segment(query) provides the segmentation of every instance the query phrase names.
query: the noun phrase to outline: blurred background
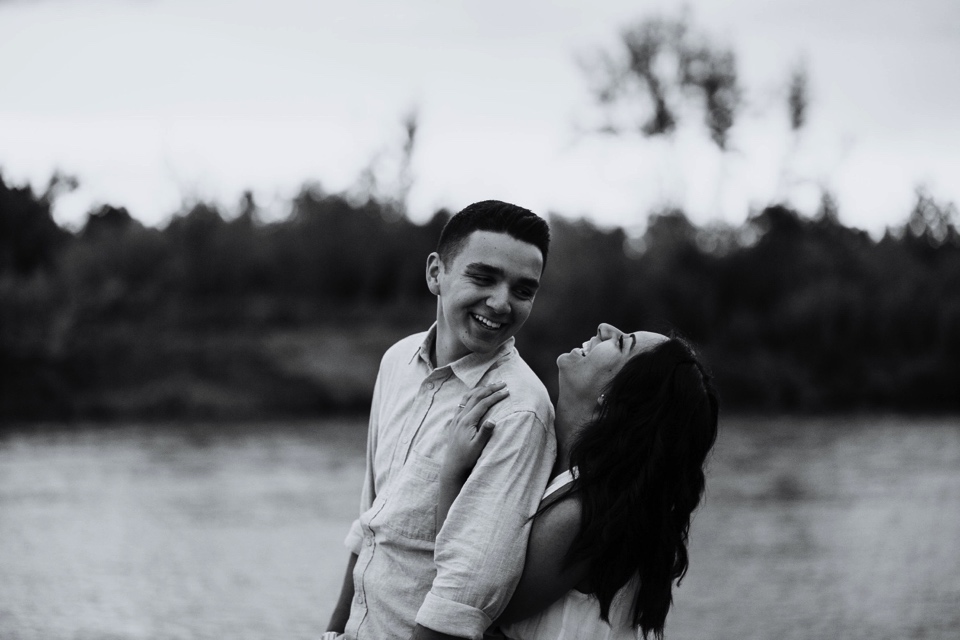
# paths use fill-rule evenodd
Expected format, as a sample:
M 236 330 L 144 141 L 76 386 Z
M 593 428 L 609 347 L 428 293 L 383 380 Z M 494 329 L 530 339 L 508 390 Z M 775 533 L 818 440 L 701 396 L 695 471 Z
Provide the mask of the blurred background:
M 324 630 L 347 555 L 340 545 L 359 499 L 366 410 L 381 354 L 395 340 L 430 326 L 436 306 L 424 283 L 424 265 L 448 216 L 475 200 L 498 198 L 526 206 L 549 219 L 554 238 L 542 288 L 517 347 L 555 396 L 555 357 L 591 336 L 601 320 L 628 330 L 680 331 L 700 346 L 716 377 L 725 414 L 705 505 L 693 527 L 691 567 L 668 625 L 667 638 L 939 638 L 960 635 L 960 420 L 960 118 L 960 10 L 954 2 L 702 1 L 690 3 L 488 3 L 463 5 L 281 2 L 0 0 L 0 638 L 310 638 Z

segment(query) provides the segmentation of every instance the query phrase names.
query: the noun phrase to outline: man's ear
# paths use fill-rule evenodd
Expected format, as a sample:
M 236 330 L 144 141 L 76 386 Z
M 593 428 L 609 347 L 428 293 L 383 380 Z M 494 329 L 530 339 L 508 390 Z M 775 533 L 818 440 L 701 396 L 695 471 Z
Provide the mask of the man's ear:
M 437 252 L 433 252 L 428 257 L 426 265 L 426 279 L 428 288 L 433 295 L 440 296 L 440 291 L 439 278 L 442 267 L 440 256 Z

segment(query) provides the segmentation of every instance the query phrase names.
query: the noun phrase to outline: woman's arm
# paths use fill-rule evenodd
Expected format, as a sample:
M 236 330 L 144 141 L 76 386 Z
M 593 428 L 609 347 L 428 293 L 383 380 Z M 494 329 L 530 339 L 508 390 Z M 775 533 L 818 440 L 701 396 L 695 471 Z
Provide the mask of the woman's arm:
M 497 624 L 503 625 L 523 619 L 540 612 L 572 589 L 579 587 L 583 588 L 587 573 L 587 561 L 580 561 L 565 568 L 564 560 L 580 528 L 581 506 L 576 494 L 562 488 L 557 500 L 533 520 L 522 576 L 507 607 L 497 620 Z
M 439 532 L 454 501 L 459 494 L 492 434 L 494 423 L 482 420 L 491 407 L 507 397 L 509 393 L 503 382 L 497 382 L 475 389 L 465 396 L 463 403 L 448 427 L 450 431 L 440 475 L 440 483 L 436 519 L 436 528 Z
M 584 581 L 587 567 L 586 562 L 580 562 L 568 567 L 563 566 L 566 555 L 580 528 L 581 508 L 578 498 L 566 488 L 547 498 L 551 505 L 533 520 L 522 576 L 506 609 L 497 620 L 497 624 L 504 624 L 528 617 L 544 609 Z M 509 395 L 502 382 L 475 389 L 464 398 L 464 405 L 449 426 L 450 432 L 441 472 L 437 516 L 437 531 L 442 527 L 451 506 L 463 487 L 492 433 L 494 426 L 492 422 L 483 422 L 483 418 L 491 407 Z

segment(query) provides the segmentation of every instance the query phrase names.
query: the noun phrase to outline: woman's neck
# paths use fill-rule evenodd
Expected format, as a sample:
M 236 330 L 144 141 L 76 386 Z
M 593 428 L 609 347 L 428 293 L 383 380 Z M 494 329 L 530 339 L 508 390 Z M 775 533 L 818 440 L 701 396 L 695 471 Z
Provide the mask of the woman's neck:
M 557 438 L 557 453 L 554 466 L 550 477 L 555 477 L 570 468 L 570 448 L 565 438 Z M 557 419 L 559 420 L 559 415 Z
M 557 454 L 551 477 L 555 477 L 564 471 L 570 469 L 570 457 L 572 445 L 578 430 L 593 417 L 593 407 L 585 407 L 583 403 L 567 402 L 560 398 L 557 405 L 555 415 L 555 432 L 557 436 Z

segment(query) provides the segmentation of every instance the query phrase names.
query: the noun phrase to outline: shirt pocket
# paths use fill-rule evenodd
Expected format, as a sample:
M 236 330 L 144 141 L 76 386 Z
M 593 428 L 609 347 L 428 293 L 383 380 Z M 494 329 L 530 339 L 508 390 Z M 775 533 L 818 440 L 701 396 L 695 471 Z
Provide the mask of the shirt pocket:
M 420 454 L 415 450 L 411 450 L 408 459 L 401 470 L 391 491 L 384 509 L 380 515 L 384 526 L 401 536 L 412 539 L 432 541 L 436 538 L 436 516 L 439 488 L 440 463 Z

